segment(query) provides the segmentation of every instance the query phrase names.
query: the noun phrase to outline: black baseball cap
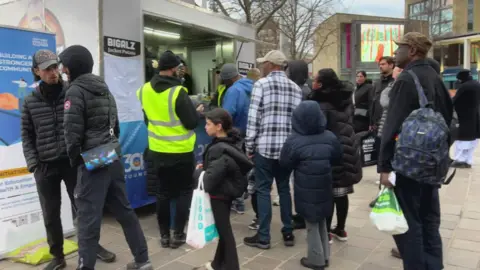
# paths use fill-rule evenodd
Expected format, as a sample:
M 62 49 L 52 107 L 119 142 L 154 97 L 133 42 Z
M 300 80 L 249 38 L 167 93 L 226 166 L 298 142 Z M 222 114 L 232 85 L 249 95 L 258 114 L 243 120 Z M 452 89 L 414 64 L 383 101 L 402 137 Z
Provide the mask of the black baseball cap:
M 50 66 L 54 65 L 58 65 L 59 63 L 57 55 L 53 52 L 49 50 L 43 49 L 44 50 L 40 50 L 35 53 L 32 62 L 32 68 L 38 68 L 42 70 L 48 69 Z

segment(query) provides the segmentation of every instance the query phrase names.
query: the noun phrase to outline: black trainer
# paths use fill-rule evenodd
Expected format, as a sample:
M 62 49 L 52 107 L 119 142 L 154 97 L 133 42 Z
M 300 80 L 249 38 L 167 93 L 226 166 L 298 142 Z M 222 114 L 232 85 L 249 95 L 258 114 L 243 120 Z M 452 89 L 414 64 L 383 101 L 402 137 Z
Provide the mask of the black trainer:
M 323 270 L 326 268 L 323 266 L 319 266 L 311 264 L 306 257 L 302 257 L 300 261 L 301 265 L 305 267 L 306 268 L 307 268 L 315 270 Z
M 262 249 L 270 249 L 270 242 L 260 240 L 258 234 L 253 235 L 255 236 L 249 237 L 245 237 L 244 240 L 244 244 L 248 246 L 255 247 Z
M 162 248 L 169 248 L 170 246 L 170 235 L 166 234 L 165 234 L 161 236 L 160 245 L 161 243 Z
M 293 234 L 294 233 L 284 233 L 283 235 L 284 245 L 288 247 L 291 247 L 295 245 L 295 238 Z
M 107 250 L 103 247 L 100 245 L 99 244 L 99 249 L 97 252 L 97 258 L 106 263 L 111 263 L 115 261 L 116 259 L 116 254 L 113 253 Z
M 66 268 L 66 262 L 64 258 L 54 258 L 53 260 L 48 263 L 44 269 L 45 270 L 58 270 Z
M 170 244 L 170 248 L 175 249 L 179 248 L 181 246 L 186 243 L 186 234 L 184 233 L 180 233 L 182 234 L 174 234 L 174 236 Z

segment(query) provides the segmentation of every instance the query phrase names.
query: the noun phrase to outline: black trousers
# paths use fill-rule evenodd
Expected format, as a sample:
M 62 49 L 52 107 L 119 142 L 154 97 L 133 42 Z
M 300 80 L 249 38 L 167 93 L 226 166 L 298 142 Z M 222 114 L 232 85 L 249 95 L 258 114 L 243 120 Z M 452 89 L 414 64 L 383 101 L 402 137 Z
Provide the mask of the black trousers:
M 40 163 L 34 173 L 36 184 L 43 215 L 50 252 L 55 257 L 60 258 L 64 258 L 63 247 L 64 239 L 61 218 L 61 183 L 63 179 L 68 195 L 74 209 L 75 209 L 74 197 L 73 196 L 75 186 L 77 182 L 77 172 L 76 168 L 72 168 L 68 160 L 49 163 Z
M 394 190 L 410 229 L 404 234 L 393 236 L 402 257 L 404 268 L 406 270 L 434 270 L 443 269 L 443 263 L 442 242 L 439 230 L 440 226 L 440 212 L 439 187 L 422 184 L 398 174 L 396 176 L 396 185 Z
M 219 239 L 218 244 L 214 258 L 211 265 L 214 270 L 239 270 L 240 268 L 235 239 L 230 221 L 230 214 L 232 203 L 232 201 L 226 200 L 215 199 L 211 199 L 211 203 L 213 215 L 215 220 L 215 224 L 219 235 Z
M 87 171 L 83 165 L 78 168 L 78 181 L 75 191 L 75 198 L 77 207 L 79 255 L 79 268 L 84 269 L 95 269 L 96 257 L 98 242 L 100 238 L 100 231 L 104 206 L 113 214 L 122 227 L 127 242 L 136 262 L 142 263 L 148 261 L 148 249 L 144 235 L 138 219 L 127 198 L 124 173 L 124 168 L 119 160 L 109 166 L 92 171 Z
M 252 195 L 251 193 L 251 200 L 252 208 L 255 214 L 255 218 L 257 219 L 258 222 L 258 208 L 257 210 L 258 205 L 257 200 L 257 195 L 255 191 Z
M 349 202 L 348 195 L 344 195 L 346 196 L 338 197 L 334 197 L 331 211 L 331 215 L 326 219 L 327 225 L 327 231 L 330 232 L 331 230 L 331 225 L 335 208 L 336 206 L 337 225 L 336 229 L 339 230 L 345 230 L 346 221 L 348 213 L 349 206 Z
M 175 163 L 167 166 L 159 160 L 154 161 L 155 170 L 157 174 L 158 183 L 156 195 L 157 199 L 157 218 L 161 236 L 170 234 L 171 206 L 171 201 L 175 199 L 176 205 L 175 222 L 175 234 L 183 234 L 188 217 L 191 201 L 193 189 L 193 175 L 195 167 L 195 161 L 192 153 L 192 158 L 185 160 L 179 160 Z

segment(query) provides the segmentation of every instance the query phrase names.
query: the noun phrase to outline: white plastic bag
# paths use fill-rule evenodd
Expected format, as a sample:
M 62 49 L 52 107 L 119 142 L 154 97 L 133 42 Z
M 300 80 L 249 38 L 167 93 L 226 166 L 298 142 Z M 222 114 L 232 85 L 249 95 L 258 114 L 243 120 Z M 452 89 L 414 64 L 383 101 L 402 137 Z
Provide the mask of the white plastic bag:
M 204 171 L 200 175 L 197 189 L 194 190 L 192 198 L 188 225 L 186 243 L 194 248 L 199 249 L 218 238 L 218 233 L 216 228 L 211 206 L 209 194 L 204 191 L 203 186 Z
M 393 235 L 402 234 L 408 231 L 408 225 L 406 220 L 404 216 L 394 192 L 393 193 L 393 189 L 387 188 L 383 188 L 380 192 L 376 202 L 370 214 L 370 219 L 377 229 L 383 232 Z

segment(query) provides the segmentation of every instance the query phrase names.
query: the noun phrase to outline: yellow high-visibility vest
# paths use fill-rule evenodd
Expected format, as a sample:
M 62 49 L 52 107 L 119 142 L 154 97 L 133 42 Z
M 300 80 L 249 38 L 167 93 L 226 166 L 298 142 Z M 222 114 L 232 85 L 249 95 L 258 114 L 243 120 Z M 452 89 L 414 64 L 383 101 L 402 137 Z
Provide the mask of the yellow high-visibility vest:
M 221 100 L 222 102 L 222 98 L 225 93 L 226 87 L 227 86 L 222 84 L 217 87 L 218 95 L 218 104 L 217 102 L 218 107 L 222 107 Z
M 137 92 L 137 96 L 148 119 L 148 138 L 149 148 L 151 151 L 163 153 L 187 153 L 193 151 L 196 139 L 195 131 L 191 130 L 187 130 L 182 124 L 175 111 L 177 97 L 181 91 L 189 91 L 182 86 L 178 86 L 170 88 L 160 93 L 156 93 L 149 81 L 141 87 Z

